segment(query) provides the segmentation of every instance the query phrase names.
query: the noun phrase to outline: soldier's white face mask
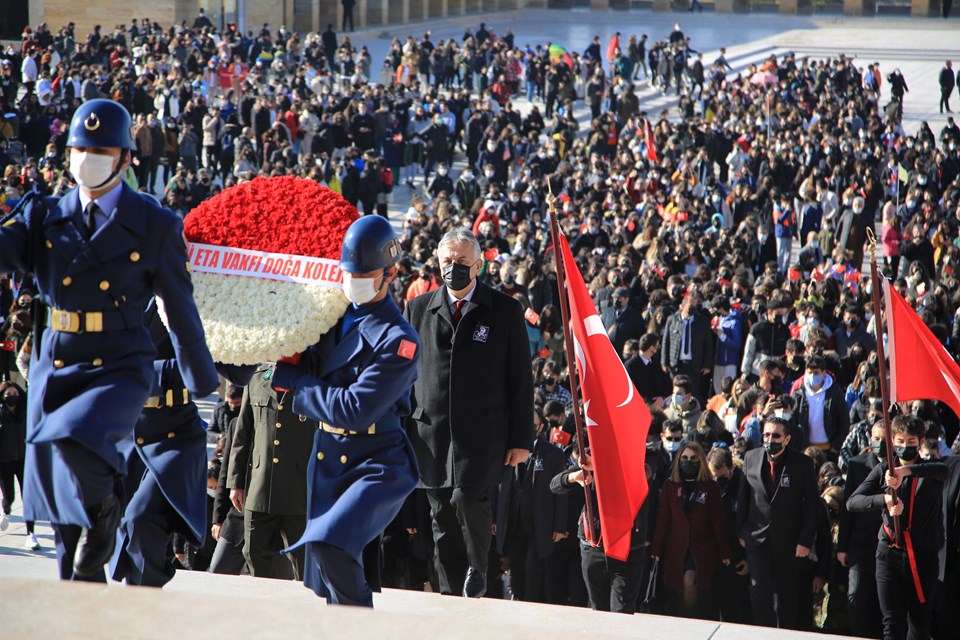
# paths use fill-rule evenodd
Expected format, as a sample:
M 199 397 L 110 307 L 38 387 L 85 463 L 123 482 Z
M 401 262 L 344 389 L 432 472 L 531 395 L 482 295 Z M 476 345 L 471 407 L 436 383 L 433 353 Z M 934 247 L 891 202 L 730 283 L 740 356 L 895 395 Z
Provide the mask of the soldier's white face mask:
M 380 287 L 376 287 L 378 278 L 382 278 L 383 274 L 370 278 L 363 278 L 357 277 L 347 272 L 343 272 L 343 289 L 346 296 L 349 301 L 357 305 L 362 305 L 368 303 L 379 293 Z
M 113 172 L 115 159 L 113 156 L 93 153 L 71 149 L 70 156 L 70 172 L 80 186 L 88 190 L 95 190 L 105 187 Z

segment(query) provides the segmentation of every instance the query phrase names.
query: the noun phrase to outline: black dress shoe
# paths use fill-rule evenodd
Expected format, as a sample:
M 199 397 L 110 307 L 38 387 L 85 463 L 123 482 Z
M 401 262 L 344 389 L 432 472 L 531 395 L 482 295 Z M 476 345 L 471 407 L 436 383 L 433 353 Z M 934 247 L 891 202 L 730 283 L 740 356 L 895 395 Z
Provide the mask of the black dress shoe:
M 121 518 L 121 511 L 118 499 L 112 494 L 96 505 L 86 509 L 91 521 L 91 527 L 82 531 L 74 557 L 74 573 L 80 577 L 88 577 L 102 570 L 104 566 L 110 559 L 115 549 L 117 529 Z
M 486 581 L 486 576 L 483 571 L 471 568 L 467 572 L 463 588 L 463 596 L 469 598 L 480 598 L 484 596 L 487 588 Z

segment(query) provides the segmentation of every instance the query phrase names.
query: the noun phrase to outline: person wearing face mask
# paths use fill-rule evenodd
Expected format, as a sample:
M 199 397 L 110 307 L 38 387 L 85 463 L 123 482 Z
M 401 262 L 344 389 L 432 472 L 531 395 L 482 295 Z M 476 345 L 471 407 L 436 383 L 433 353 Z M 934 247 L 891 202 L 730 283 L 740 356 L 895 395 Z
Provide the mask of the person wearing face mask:
M 671 392 L 671 381 L 667 374 L 663 372 L 657 353 L 660 347 L 660 337 L 654 333 L 646 333 L 640 338 L 638 352 L 625 362 L 625 367 L 638 392 L 648 404 L 660 405 L 664 400 Z
M 768 227 L 761 225 L 757 230 L 755 240 L 751 240 L 747 247 L 747 259 L 756 277 L 763 273 L 767 263 L 777 261 L 777 253 L 776 242 Z
M 700 301 L 698 293 L 691 293 L 682 299 L 679 311 L 669 316 L 664 327 L 663 342 L 661 352 L 661 365 L 664 372 L 674 376 L 682 374 L 690 378 L 692 394 L 704 398 L 707 384 L 714 365 L 714 337 L 708 320 L 698 312 Z
M 803 435 L 803 441 L 795 443 L 801 450 L 811 445 L 826 452 L 834 461 L 849 431 L 849 412 L 841 385 L 835 383 L 834 377 L 826 372 L 826 362 L 822 355 L 814 354 L 806 359 L 805 373 L 802 386 L 793 395 L 796 407 L 795 415 L 797 423 Z
M 721 489 L 711 477 L 703 450 L 698 443 L 686 443 L 680 450 L 674 462 L 670 477 L 663 485 L 650 552 L 653 560 L 662 560 L 663 587 L 669 592 L 668 609 L 672 615 L 691 617 L 709 617 L 708 594 L 714 577 L 720 566 L 729 566 L 731 557 L 730 542 L 724 529 Z
M 469 230 L 459 228 L 442 236 L 437 252 L 445 287 L 411 300 L 403 313 L 422 340 L 424 355 L 420 362 L 420 381 L 414 388 L 415 409 L 408 429 L 420 467 L 420 487 L 426 489 L 431 508 L 440 593 L 480 597 L 486 592 L 487 557 L 491 541 L 492 506 L 491 493 L 506 469 L 527 460 L 533 444 L 532 416 L 533 390 L 529 343 L 520 302 L 477 281 L 482 263 L 479 242 Z
M 454 191 L 454 185 L 452 180 L 448 174 L 449 168 L 444 162 L 438 165 L 436 175 L 429 185 L 427 191 L 431 198 L 436 198 L 441 193 L 445 193 L 448 197 L 452 195 Z
M 821 507 L 816 473 L 812 460 L 789 445 L 791 439 L 786 421 L 773 416 L 765 418 L 762 429 L 762 447 L 745 452 L 743 464 L 744 480 L 741 484 L 738 501 L 738 529 L 741 546 L 745 549 L 750 576 L 750 598 L 755 625 L 804 630 L 811 623 L 798 617 L 799 590 L 812 590 L 813 584 L 800 584 L 799 580 L 803 566 L 801 561 L 809 556 L 816 534 L 818 511 Z
M 876 348 L 876 338 L 869 332 L 861 321 L 861 314 L 855 306 L 849 306 L 843 310 L 842 325 L 834 334 L 837 355 L 841 358 L 846 357 L 854 344 L 862 345 L 864 351 L 870 351 Z
M 2 513 L 0 513 L 0 531 L 6 531 L 9 525 L 11 509 L 15 496 L 15 479 L 18 484 L 22 500 L 26 439 L 26 409 L 25 394 L 22 388 L 11 382 L 4 382 L 0 387 L 0 493 L 2 493 Z M 23 547 L 33 551 L 41 550 L 41 546 L 34 532 L 34 522 L 28 519 L 25 523 L 26 537 Z
M 707 464 L 711 477 L 719 484 L 724 527 L 724 535 L 728 541 L 730 552 L 730 564 L 720 567 L 714 577 L 712 589 L 716 610 L 710 617 L 738 624 L 749 624 L 752 619 L 750 611 L 748 567 L 744 549 L 740 546 L 737 525 L 738 500 L 740 487 L 744 479 L 743 473 L 734 463 L 730 446 L 718 446 L 711 449 L 706 456 Z
M 218 381 L 193 298 L 181 220 L 150 197 L 132 191 L 120 178 L 136 147 L 130 135 L 130 116 L 120 103 L 99 99 L 85 102 L 73 115 L 67 139 L 70 172 L 79 185 L 59 199 L 30 197 L 2 221 L 0 232 L 0 272 L 20 271 L 35 274 L 39 297 L 47 309 L 38 319 L 42 329 L 34 337 L 30 383 L 37 392 L 29 396 L 31 422 L 28 426 L 24 504 L 24 518 L 54 522 L 61 579 L 105 580 L 102 569 L 114 551 L 122 507 L 115 487 L 126 471 L 124 456 L 117 443 L 129 437 L 152 391 L 154 348 L 143 322 L 143 311 L 154 294 L 164 297 L 177 358 L 189 393 L 206 395 L 217 387 Z
M 919 446 L 925 431 L 924 422 L 915 417 L 900 415 L 892 420 L 891 426 L 894 460 L 881 460 L 846 502 L 848 511 L 860 513 L 880 511 L 883 521 L 878 533 L 875 574 L 882 617 L 884 640 L 907 638 L 919 640 L 929 638 L 939 566 L 939 556 L 944 544 L 943 491 L 948 469 L 940 460 L 927 462 L 919 460 Z M 893 517 L 899 518 L 899 538 L 898 529 Z
M 674 377 L 672 381 L 672 393 L 663 404 L 663 410 L 668 419 L 680 421 L 684 427 L 684 432 L 689 437 L 696 433 L 697 425 L 703 411 L 700 402 L 693 394 L 692 382 L 689 377 L 681 374 Z
M 747 375 L 759 375 L 759 368 L 762 363 L 771 359 L 780 359 L 785 355 L 787 343 L 791 336 L 789 327 L 784 321 L 789 310 L 789 301 L 784 299 L 773 299 L 760 320 L 751 327 L 746 339 L 743 358 L 741 362 L 741 371 Z
M 863 248 L 866 237 L 866 228 L 874 223 L 873 211 L 865 211 L 866 200 L 860 195 L 854 197 L 849 207 L 844 209 L 836 223 L 836 247 L 850 250 L 853 254 L 850 260 L 850 264 L 859 265 L 863 263 Z
M 837 561 L 848 570 L 848 586 L 847 595 L 850 630 L 853 635 L 870 638 L 880 637 L 882 626 L 875 576 L 876 570 L 877 532 L 883 523 L 880 511 L 856 512 L 848 510 L 845 504 L 878 464 L 886 458 L 884 425 L 880 420 L 870 428 L 869 445 L 863 452 L 848 460 L 837 537 Z
M 534 602 L 557 602 L 556 592 L 562 581 L 555 579 L 552 558 L 556 544 L 567 536 L 567 511 L 568 495 L 552 493 L 550 487 L 552 479 L 566 468 L 566 457 L 560 448 L 551 443 L 547 420 L 542 419 L 537 422 L 532 454 L 529 459 L 513 468 L 511 474 L 498 485 L 495 518 L 497 552 L 510 561 L 510 586 L 515 600 Z
M 470 167 L 466 167 L 460 175 L 455 188 L 455 195 L 463 211 L 472 211 L 474 203 L 481 195 L 480 188 L 473 171 Z
M 379 216 L 365 216 L 353 222 L 344 237 L 340 262 L 345 297 L 352 303 L 340 323 L 300 356 L 280 359 L 272 376 L 272 387 L 279 393 L 278 408 L 289 405 L 294 413 L 317 422 L 307 474 L 307 520 L 305 534 L 284 552 L 304 547 L 304 585 L 331 604 L 373 607 L 372 588 L 367 576 L 376 577 L 376 566 L 367 566 L 365 547 L 373 548 L 417 484 L 417 465 L 401 420 L 412 412 L 410 388 L 417 377 L 421 351 L 421 341 L 389 295 L 389 285 L 396 277 L 401 250 L 390 222 Z M 283 464 L 283 458 L 275 453 L 274 464 Z
M 613 304 L 602 311 L 601 320 L 609 338 L 617 353 L 623 353 L 623 347 L 627 340 L 638 339 L 645 333 L 646 325 L 643 321 L 642 314 L 637 310 L 629 305 L 630 299 L 630 291 L 625 287 L 618 287 L 613 293 Z

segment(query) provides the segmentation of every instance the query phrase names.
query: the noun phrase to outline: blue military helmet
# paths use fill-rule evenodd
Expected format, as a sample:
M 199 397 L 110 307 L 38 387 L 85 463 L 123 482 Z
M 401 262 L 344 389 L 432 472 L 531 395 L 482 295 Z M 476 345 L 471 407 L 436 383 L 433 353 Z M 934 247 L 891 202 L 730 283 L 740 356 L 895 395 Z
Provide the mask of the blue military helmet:
M 352 223 L 348 229 L 343 240 L 340 267 L 342 271 L 353 274 L 361 274 L 387 268 L 397 262 L 401 255 L 401 248 L 391 224 L 384 218 L 378 215 L 368 215 L 360 218 Z
M 66 147 L 98 147 L 137 150 L 131 134 L 131 118 L 125 107 L 119 103 L 108 99 L 94 99 L 83 103 L 72 116 Z

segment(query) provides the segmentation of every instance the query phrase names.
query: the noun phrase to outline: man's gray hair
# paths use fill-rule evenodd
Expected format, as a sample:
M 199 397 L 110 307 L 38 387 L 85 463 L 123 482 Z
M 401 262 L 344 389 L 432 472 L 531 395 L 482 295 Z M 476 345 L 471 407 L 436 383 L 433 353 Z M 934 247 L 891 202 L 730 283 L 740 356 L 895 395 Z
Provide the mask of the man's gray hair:
M 472 248 L 475 256 L 479 259 L 481 255 L 481 249 L 478 240 L 471 230 L 464 228 L 457 228 L 446 233 L 439 242 L 438 246 L 438 250 L 444 246 L 469 244 Z

